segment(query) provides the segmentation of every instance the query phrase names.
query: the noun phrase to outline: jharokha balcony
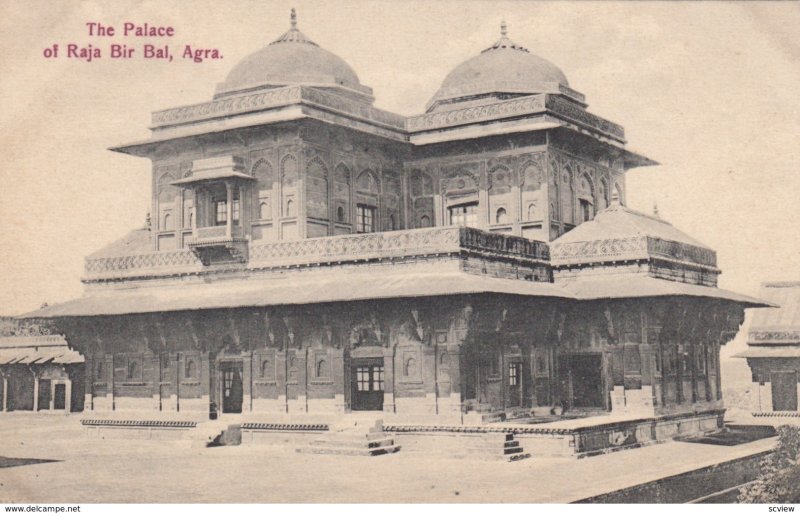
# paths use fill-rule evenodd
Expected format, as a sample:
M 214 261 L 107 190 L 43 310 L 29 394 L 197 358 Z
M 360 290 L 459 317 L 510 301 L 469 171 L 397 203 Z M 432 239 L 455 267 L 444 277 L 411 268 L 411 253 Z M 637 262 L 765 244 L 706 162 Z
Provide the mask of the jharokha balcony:
M 240 226 L 222 225 L 224 226 L 215 226 L 194 228 L 192 237 L 186 239 L 186 245 L 205 266 L 215 263 L 224 263 L 234 262 L 243 263 L 247 261 L 248 240 L 246 239 Z

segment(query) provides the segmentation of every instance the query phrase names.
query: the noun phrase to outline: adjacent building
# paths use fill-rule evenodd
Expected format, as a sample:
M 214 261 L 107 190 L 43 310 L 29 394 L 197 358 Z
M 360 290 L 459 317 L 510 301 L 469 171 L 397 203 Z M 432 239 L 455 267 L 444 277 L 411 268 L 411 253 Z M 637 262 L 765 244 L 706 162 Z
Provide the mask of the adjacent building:
M 753 313 L 747 340 L 748 350 L 736 356 L 746 358 L 752 373 L 752 395 L 757 403 L 757 411 L 762 413 L 773 412 L 782 412 L 791 416 L 798 416 L 798 395 L 800 388 L 798 377 L 800 373 L 800 282 L 770 282 L 762 284 L 760 296 L 780 306 L 780 308 L 758 310 Z

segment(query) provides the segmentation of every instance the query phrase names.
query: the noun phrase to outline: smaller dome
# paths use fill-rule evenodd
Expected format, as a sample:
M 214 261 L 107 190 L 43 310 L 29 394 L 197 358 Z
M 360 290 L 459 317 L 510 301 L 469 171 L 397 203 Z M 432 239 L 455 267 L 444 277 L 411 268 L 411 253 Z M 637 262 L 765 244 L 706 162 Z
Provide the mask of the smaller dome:
M 217 86 L 215 98 L 265 87 L 276 87 L 299 84 L 326 87 L 343 87 L 362 94 L 371 95 L 371 89 L 361 85 L 357 75 L 343 59 L 320 47 L 297 29 L 296 12 L 292 9 L 290 30 L 268 45 L 244 58 L 230 71 L 224 82 Z
M 559 93 L 559 85 L 569 86 L 566 76 L 560 69 L 550 62 L 531 53 L 525 48 L 508 39 L 505 21 L 501 26 L 501 38 L 478 55 L 460 64 L 448 74 L 437 92 L 428 103 L 428 112 L 442 106 L 470 100 L 480 96 L 509 94 L 513 95 L 534 94 L 549 92 Z

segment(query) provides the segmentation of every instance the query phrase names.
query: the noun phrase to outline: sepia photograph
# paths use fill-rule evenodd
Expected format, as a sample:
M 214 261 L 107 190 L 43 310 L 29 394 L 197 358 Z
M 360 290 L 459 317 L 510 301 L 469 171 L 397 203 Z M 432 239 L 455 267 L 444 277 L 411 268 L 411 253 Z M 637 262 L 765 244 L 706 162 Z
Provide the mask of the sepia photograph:
M 649 504 L 700 504 L 717 511 L 737 503 L 758 511 L 791 512 L 800 496 L 800 2 L 297 0 L 3 0 L 0 4 L 0 284 L 0 503 L 7 512 L 77 513 L 154 504 L 173 511 L 209 511 L 226 503 L 247 511 L 315 505 L 433 505 L 455 511 L 476 504 L 553 505 L 566 511 Z

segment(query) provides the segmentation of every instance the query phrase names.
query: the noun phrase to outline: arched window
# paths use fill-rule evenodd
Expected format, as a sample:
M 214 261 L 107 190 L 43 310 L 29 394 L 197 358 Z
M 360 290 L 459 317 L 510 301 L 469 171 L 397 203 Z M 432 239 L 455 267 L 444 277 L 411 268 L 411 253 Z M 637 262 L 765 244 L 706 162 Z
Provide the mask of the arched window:
M 497 209 L 496 214 L 496 223 L 499 224 L 505 224 L 509 222 L 509 220 L 506 209 L 502 207 Z
M 411 357 L 406 360 L 404 367 L 404 376 L 408 377 L 412 377 L 416 375 L 417 369 L 417 363 L 415 358 Z
M 268 201 L 264 200 L 262 200 L 259 206 L 259 215 L 260 219 L 268 219 L 270 216 L 270 207 Z
M 396 230 L 396 221 L 395 216 L 394 214 L 390 214 L 388 221 L 389 223 L 389 230 Z
M 328 365 L 326 361 L 327 360 L 322 359 L 318 361 L 316 368 L 316 378 L 325 377 L 328 375 Z
M 130 361 L 128 365 L 128 379 L 132 379 L 136 377 L 137 377 L 139 369 L 138 363 L 135 361 Z
M 286 201 L 285 214 L 287 217 L 291 217 L 295 215 L 294 202 L 290 199 Z
M 270 368 L 271 362 L 266 359 L 262 361 L 260 371 L 260 377 L 262 378 L 266 378 L 270 376 L 271 375 Z
M 419 222 L 419 227 L 422 228 L 426 228 L 431 226 L 431 220 L 429 216 L 425 215 L 424 215 L 420 217 Z
M 340 206 L 337 208 L 337 212 L 336 216 L 337 222 L 344 223 L 345 221 L 345 212 L 344 207 Z
M 167 213 L 164 215 L 163 222 L 163 229 L 168 231 L 174 229 L 173 224 L 173 222 L 171 214 Z
M 194 226 L 194 217 L 193 212 L 190 212 L 188 216 L 188 223 L 187 227 L 190 228 Z
M 536 202 L 532 202 L 528 204 L 527 213 L 527 220 L 536 220 L 537 218 L 538 211 Z
M 194 361 L 190 359 L 186 361 L 185 368 L 185 378 L 191 378 L 195 377 L 196 371 L 195 365 Z

